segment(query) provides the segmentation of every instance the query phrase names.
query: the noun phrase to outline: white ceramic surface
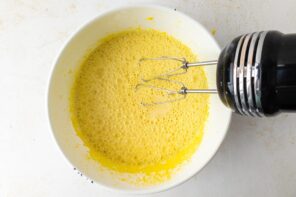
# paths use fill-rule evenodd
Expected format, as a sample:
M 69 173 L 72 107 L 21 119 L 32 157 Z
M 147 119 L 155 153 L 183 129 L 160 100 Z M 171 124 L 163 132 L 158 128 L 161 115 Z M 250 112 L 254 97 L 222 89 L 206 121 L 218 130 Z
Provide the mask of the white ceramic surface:
M 149 193 L 161 191 L 177 185 L 187 180 L 203 168 L 214 155 L 225 137 L 230 119 L 231 113 L 220 101 L 217 95 L 211 96 L 210 103 L 210 115 L 206 126 L 205 133 L 201 144 L 191 161 L 182 168 L 180 172 L 169 181 L 163 183 L 158 185 L 147 187 L 137 187 L 118 181 L 108 173 L 98 170 L 99 166 L 97 162 L 87 159 L 88 152 L 86 148 L 82 145 L 82 141 L 77 137 L 71 123 L 68 105 L 68 99 L 74 76 L 75 71 L 80 64 L 86 52 L 94 47 L 96 42 L 109 34 L 133 27 L 151 28 L 167 32 L 187 45 L 198 55 L 200 60 L 206 60 L 217 59 L 220 49 L 210 34 L 198 23 L 187 16 L 177 11 L 167 8 L 155 6 L 131 6 L 109 11 L 97 17 L 87 24 L 74 34 L 62 50 L 57 59 L 52 74 L 48 94 L 48 107 L 49 117 L 53 133 L 58 145 L 70 163 L 85 175 L 99 184 L 108 188 L 131 193 Z M 208 67 L 206 70 L 210 87 L 215 87 L 215 67 Z M 152 21 L 146 20 L 147 17 L 155 17 Z

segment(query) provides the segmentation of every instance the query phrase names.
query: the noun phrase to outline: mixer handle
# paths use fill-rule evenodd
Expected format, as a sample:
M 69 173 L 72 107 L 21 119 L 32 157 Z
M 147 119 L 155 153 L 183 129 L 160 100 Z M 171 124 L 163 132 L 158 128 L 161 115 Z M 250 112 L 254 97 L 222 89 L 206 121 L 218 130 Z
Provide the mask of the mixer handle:
M 281 111 L 296 111 L 296 34 L 284 34 L 277 31 L 269 31 L 265 32 L 257 32 L 240 36 L 235 39 L 226 47 L 225 47 L 220 55 L 217 66 L 217 88 L 221 99 L 224 104 L 242 115 L 261 116 L 266 116 L 273 115 Z

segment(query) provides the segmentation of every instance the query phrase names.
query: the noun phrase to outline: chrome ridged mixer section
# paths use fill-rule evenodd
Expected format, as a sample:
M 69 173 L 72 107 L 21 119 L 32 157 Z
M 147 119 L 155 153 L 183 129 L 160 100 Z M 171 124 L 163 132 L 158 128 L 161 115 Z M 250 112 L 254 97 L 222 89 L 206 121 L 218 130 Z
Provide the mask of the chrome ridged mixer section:
M 254 33 L 248 34 L 241 36 L 236 49 L 234 62 L 233 69 L 233 91 L 236 108 L 239 113 L 243 115 L 256 116 L 262 117 L 264 115 L 262 111 L 261 98 L 261 57 L 262 53 L 263 45 L 267 32 L 258 32 Z

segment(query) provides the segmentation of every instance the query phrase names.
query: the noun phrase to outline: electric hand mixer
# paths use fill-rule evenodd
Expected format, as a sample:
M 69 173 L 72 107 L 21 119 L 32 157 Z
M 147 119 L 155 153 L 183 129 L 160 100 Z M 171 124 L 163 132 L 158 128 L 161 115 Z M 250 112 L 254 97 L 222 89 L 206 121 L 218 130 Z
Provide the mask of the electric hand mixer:
M 200 93 L 218 93 L 222 103 L 237 113 L 243 115 L 260 117 L 273 115 L 279 112 L 296 110 L 296 34 L 284 34 L 277 31 L 265 31 L 263 32 L 257 32 L 243 35 L 236 38 L 223 49 L 217 61 L 209 61 L 192 63 L 188 62 L 183 58 L 168 57 L 150 58 L 144 58 L 139 61 L 145 61 L 150 60 L 157 61 L 174 60 L 180 62 L 180 67 L 168 71 L 155 77 L 148 79 L 143 79 L 143 83 L 138 84 L 136 88 L 145 87 L 161 90 L 168 94 L 178 94 L 182 97 L 162 102 L 144 103 L 144 105 L 159 104 L 178 101 L 185 98 L 187 94 Z M 216 77 L 217 79 L 217 89 L 188 89 L 182 82 L 170 80 L 170 76 L 185 74 L 187 70 L 197 66 L 204 66 L 206 65 L 217 65 Z M 180 89 L 174 90 L 155 86 L 148 83 L 154 80 L 163 80 L 180 85 Z

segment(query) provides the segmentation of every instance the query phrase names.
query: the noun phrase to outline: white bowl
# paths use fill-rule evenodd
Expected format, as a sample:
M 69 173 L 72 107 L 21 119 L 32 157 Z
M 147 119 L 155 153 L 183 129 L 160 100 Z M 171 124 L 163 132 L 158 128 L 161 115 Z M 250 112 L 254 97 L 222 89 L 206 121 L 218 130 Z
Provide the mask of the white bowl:
M 165 190 L 173 187 L 187 180 L 202 169 L 210 160 L 214 155 L 225 137 L 231 117 L 231 111 L 224 107 L 217 95 L 212 95 L 210 99 L 210 111 L 202 142 L 190 161 L 169 181 L 153 186 L 135 186 L 119 180 L 109 173 L 103 170 L 99 170 L 100 166 L 98 162 L 88 159 L 88 151 L 74 131 L 70 118 L 69 109 L 69 98 L 70 90 L 74 80 L 74 72 L 80 64 L 86 52 L 95 47 L 97 42 L 109 34 L 133 27 L 151 28 L 166 32 L 178 39 L 191 48 L 193 52 L 197 54 L 200 60 L 210 60 L 217 59 L 220 51 L 219 47 L 210 34 L 198 22 L 183 14 L 170 8 L 155 6 L 130 6 L 109 11 L 97 17 L 85 25 L 76 32 L 66 44 L 56 59 L 49 84 L 48 95 L 48 112 L 53 134 L 58 145 L 69 162 L 83 174 L 102 186 L 114 190 L 131 193 L 151 193 Z M 216 66 L 211 67 L 205 67 L 210 87 L 216 87 Z M 153 17 L 155 20 L 147 20 L 146 17 Z

